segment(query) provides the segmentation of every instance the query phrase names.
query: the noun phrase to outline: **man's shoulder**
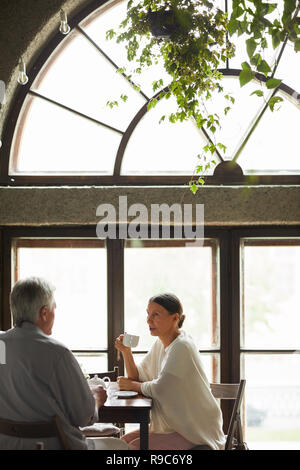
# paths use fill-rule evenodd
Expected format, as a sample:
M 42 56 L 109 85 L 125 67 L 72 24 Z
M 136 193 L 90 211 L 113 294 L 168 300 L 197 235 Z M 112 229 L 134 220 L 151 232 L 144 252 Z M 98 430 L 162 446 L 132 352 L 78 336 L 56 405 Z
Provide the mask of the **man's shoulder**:
M 51 347 L 63 350 L 69 351 L 69 349 L 65 344 L 58 340 L 54 337 L 50 336 L 48 336 L 47 335 L 46 340 L 50 347 Z
M 40 335 L 40 336 L 36 338 L 37 342 L 38 342 L 48 348 L 54 352 L 56 352 L 61 355 L 62 354 L 72 354 L 69 348 L 64 344 L 58 340 L 51 336 L 44 335 Z

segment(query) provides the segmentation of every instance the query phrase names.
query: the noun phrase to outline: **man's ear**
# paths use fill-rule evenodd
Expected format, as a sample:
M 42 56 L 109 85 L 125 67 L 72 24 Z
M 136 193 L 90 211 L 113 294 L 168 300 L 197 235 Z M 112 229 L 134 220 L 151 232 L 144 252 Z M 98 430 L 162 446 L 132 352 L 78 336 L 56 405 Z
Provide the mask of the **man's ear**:
M 47 308 L 48 307 L 45 306 L 41 307 L 41 308 L 39 312 L 39 317 L 43 322 L 47 320 Z

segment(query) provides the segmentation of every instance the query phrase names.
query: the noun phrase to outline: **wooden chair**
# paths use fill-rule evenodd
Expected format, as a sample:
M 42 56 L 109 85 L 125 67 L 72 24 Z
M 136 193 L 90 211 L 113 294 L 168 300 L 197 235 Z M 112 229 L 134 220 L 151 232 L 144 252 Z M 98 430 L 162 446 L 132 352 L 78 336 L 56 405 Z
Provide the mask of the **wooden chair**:
M 243 440 L 243 436 L 241 422 L 240 411 L 241 403 L 243 398 L 246 382 L 246 380 L 241 380 L 239 384 L 218 384 L 214 383 L 210 384 L 211 391 L 215 398 L 219 399 L 234 400 L 234 405 L 226 438 L 225 450 L 248 450 L 247 444 Z M 211 450 L 208 446 L 202 445 L 200 446 L 196 446 L 193 450 Z
M 118 425 L 102 423 L 94 423 L 93 425 L 80 428 L 80 430 L 85 436 L 90 438 L 105 437 L 121 437 L 123 430 L 123 426 L 119 427 L 121 424 L 117 423 Z M 112 382 L 116 382 L 119 375 L 119 367 L 115 366 L 113 371 L 103 372 L 98 372 L 88 374 L 92 379 L 96 374 L 100 378 L 109 377 Z
M 55 416 L 49 421 L 45 422 L 19 422 L 3 419 L 0 418 L 0 434 L 13 437 L 24 438 L 40 439 L 54 437 L 58 438 L 59 441 L 63 450 L 71 450 L 67 437 L 64 432 L 59 417 Z M 43 449 L 45 445 L 41 442 L 37 442 L 36 449 Z
M 228 399 L 234 400 L 234 405 L 231 417 L 225 446 L 225 450 L 248 450 L 247 444 L 243 441 L 243 437 L 240 413 L 240 409 L 244 393 L 246 382 L 246 380 L 241 380 L 239 384 L 211 384 L 211 390 L 215 398 L 230 400 Z

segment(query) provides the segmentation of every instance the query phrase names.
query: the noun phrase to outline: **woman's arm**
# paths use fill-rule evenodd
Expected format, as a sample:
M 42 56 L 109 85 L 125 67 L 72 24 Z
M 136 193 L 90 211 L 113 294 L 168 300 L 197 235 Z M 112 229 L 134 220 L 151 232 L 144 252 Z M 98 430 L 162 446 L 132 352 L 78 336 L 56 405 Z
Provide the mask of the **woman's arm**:
M 120 390 L 133 391 L 137 391 L 135 392 L 141 393 L 141 389 L 142 383 L 135 381 L 126 377 L 121 377 L 123 376 L 119 377 L 118 378 L 117 382 Z
M 129 380 L 130 379 L 134 381 L 138 381 L 139 379 L 139 374 L 130 347 L 127 347 L 123 345 L 123 339 L 124 335 L 120 335 L 119 338 L 116 339 L 115 344 L 115 348 L 120 351 L 122 352 L 124 363 Z
M 139 375 L 138 370 L 133 357 L 131 350 L 130 351 L 123 353 L 123 357 L 126 370 L 128 378 L 132 380 L 137 381 L 139 380 Z

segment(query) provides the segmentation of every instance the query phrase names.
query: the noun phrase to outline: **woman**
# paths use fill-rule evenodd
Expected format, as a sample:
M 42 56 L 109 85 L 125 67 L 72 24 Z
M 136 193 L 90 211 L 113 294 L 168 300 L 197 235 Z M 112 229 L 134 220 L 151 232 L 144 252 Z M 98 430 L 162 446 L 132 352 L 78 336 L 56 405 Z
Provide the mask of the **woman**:
M 152 297 L 149 301 L 147 311 L 147 321 L 151 335 L 158 338 L 139 366 L 135 364 L 130 348 L 123 345 L 123 335 L 116 339 L 115 348 L 122 352 L 128 377 L 118 377 L 119 390 L 129 390 L 136 391 L 153 399 L 149 439 L 149 449 L 158 450 L 166 449 L 185 450 L 203 444 L 215 450 L 224 449 L 225 437 L 222 430 L 222 415 L 218 403 L 213 396 L 196 348 L 190 336 L 180 329 L 185 318 L 181 304 L 178 298 L 172 294 L 163 294 Z M 127 442 L 131 449 L 139 449 L 139 431 L 134 431 L 123 436 L 123 440 Z

